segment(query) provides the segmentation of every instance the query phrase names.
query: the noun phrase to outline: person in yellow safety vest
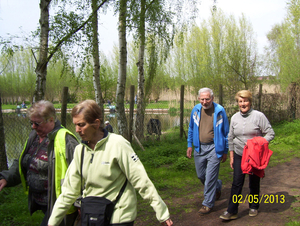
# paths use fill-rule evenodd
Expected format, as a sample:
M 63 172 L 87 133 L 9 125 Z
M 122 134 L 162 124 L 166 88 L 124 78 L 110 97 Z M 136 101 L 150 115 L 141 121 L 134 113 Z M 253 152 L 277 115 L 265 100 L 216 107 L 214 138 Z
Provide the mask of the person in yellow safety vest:
M 48 101 L 42 100 L 35 103 L 28 109 L 27 114 L 30 120 L 31 127 L 33 129 L 28 138 L 19 159 L 15 159 L 11 167 L 7 170 L 0 172 L 0 191 L 5 187 L 15 186 L 22 183 L 26 194 L 28 194 L 28 205 L 31 216 L 36 210 L 41 210 L 45 215 L 43 220 L 41 226 L 47 225 L 48 219 L 51 214 L 54 203 L 61 192 L 61 188 L 67 169 L 73 158 L 74 149 L 78 144 L 78 140 L 70 131 L 63 127 L 56 117 L 55 109 L 52 103 Z M 73 225 L 78 214 L 77 208 L 72 207 L 60 225 L 63 226 L 69 226 Z

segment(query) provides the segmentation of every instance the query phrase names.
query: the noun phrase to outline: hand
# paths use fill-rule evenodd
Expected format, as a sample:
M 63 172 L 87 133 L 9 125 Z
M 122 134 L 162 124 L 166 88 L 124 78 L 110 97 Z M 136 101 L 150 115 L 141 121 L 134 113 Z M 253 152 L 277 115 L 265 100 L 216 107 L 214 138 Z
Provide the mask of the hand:
M 187 157 L 190 158 L 191 158 L 192 152 L 192 147 L 188 147 L 187 150 Z
M 7 181 L 5 179 L 1 179 L 0 182 L 0 191 L 7 185 Z
M 222 158 L 221 156 L 221 161 L 222 163 L 226 161 L 227 159 L 227 154 L 223 154 Z
M 234 161 L 234 152 L 232 151 L 230 151 L 230 165 L 232 169 L 234 169 L 234 165 L 233 167 Z
M 232 158 L 230 158 L 230 166 L 233 170 L 234 169 L 233 162 L 234 164 L 234 159 Z
M 161 225 L 165 226 L 169 226 L 173 225 L 173 223 L 171 219 L 170 218 L 164 222 L 161 223 Z

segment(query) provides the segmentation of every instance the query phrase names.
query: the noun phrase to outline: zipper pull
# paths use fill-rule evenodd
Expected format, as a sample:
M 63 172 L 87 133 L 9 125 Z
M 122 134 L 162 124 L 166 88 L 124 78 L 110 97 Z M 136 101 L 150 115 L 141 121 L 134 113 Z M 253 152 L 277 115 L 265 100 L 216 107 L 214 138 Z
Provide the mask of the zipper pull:
M 94 153 L 92 153 L 92 157 L 91 158 L 90 163 L 92 163 L 94 155 Z

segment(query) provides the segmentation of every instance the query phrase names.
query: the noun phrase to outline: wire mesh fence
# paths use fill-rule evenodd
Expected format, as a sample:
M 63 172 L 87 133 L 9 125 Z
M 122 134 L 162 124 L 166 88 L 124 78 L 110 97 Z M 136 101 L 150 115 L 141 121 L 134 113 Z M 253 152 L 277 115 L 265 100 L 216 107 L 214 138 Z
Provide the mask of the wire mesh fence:
M 31 127 L 29 119 L 26 115 L 26 108 L 20 113 L 14 110 L 10 111 L 3 111 L 2 115 L 4 124 L 5 142 L 5 146 L 7 158 L 7 162 L 10 167 L 13 160 L 19 157 L 23 149 L 30 132 L 31 132 Z M 71 126 L 72 122 L 71 116 L 69 114 L 67 117 L 67 128 L 76 135 L 74 126 Z M 60 121 L 60 114 L 57 114 L 57 117 Z
M 172 128 L 180 126 L 180 100 L 174 100 L 172 101 L 156 101 L 148 103 L 145 111 L 144 120 L 144 136 L 146 140 L 156 142 L 162 134 Z M 26 109 L 18 109 L 9 111 L 4 109 L 2 115 L 4 124 L 5 144 L 8 166 L 12 163 L 13 159 L 18 158 L 21 152 L 31 130 L 29 120 L 26 116 Z M 295 119 L 300 117 L 299 110 L 296 104 L 300 101 L 298 95 L 296 91 L 292 97 L 290 93 L 263 93 L 259 99 L 254 95 L 253 102 L 254 109 L 258 109 L 264 113 L 272 124 L 273 123 L 285 120 Z M 109 121 L 115 133 L 118 133 L 118 129 L 115 106 L 110 104 L 105 105 L 105 113 L 102 121 Z M 191 109 L 199 102 L 195 99 L 191 100 L 186 100 L 183 97 L 184 105 L 183 129 L 187 134 Z M 233 114 L 239 110 L 237 104 L 228 97 L 224 97 L 223 100 L 225 109 L 229 120 Z M 75 134 L 80 141 L 80 137 L 76 134 L 71 115 L 68 113 L 66 116 L 66 128 Z M 125 103 L 127 119 L 129 122 L 129 103 Z M 60 108 L 58 111 L 57 116 L 58 120 L 61 120 Z M 215 97 L 215 103 L 219 101 L 217 97 Z M 135 110 L 133 115 L 135 120 L 136 110 Z M 135 128 L 134 123 L 132 128 Z
M 5 138 L 5 144 L 8 166 L 10 166 L 13 160 L 19 157 L 22 151 L 31 130 L 29 119 L 26 114 L 27 109 L 17 109 L 15 110 L 3 110 L 2 117 L 3 117 Z M 169 114 L 169 109 L 165 109 L 166 103 L 155 103 L 152 108 L 146 109 L 144 119 L 144 130 L 145 138 L 154 141 L 158 140 L 159 136 L 163 133 L 169 129 L 174 127 L 179 126 L 179 117 L 176 113 L 174 114 Z M 114 108 L 111 106 L 105 106 L 105 113 L 103 119 L 104 122 L 108 120 L 113 128 L 113 133 L 118 133 L 118 128 L 116 114 Z M 75 127 L 73 124 L 71 114 L 67 112 L 66 119 L 66 128 L 72 132 L 80 139 L 79 135 L 75 132 Z M 61 121 L 60 109 L 57 109 L 57 119 Z M 127 120 L 129 120 L 129 106 L 125 105 L 127 114 Z M 134 117 L 135 119 L 135 112 Z

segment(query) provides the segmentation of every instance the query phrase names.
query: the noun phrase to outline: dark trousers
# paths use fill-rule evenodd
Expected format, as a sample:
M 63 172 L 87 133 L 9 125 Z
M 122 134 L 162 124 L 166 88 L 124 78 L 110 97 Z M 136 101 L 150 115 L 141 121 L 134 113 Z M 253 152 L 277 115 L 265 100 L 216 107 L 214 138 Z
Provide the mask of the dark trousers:
M 245 174 L 243 174 L 241 168 L 241 164 L 242 156 L 240 156 L 235 153 L 234 154 L 234 161 L 233 166 L 234 168 L 233 181 L 231 189 L 231 193 L 228 206 L 227 212 L 234 214 L 238 213 L 238 211 L 239 201 L 243 203 L 246 197 L 238 196 L 242 194 L 242 190 L 244 183 L 245 178 Z M 254 202 L 254 197 L 257 197 L 259 201 L 260 182 L 260 177 L 257 176 L 253 174 L 254 175 L 249 175 L 249 184 L 250 194 L 253 197 L 246 200 L 250 200 L 249 204 L 249 208 L 254 209 L 258 209 L 259 207 L 259 202 L 258 203 L 256 199 Z
M 47 226 L 48 224 L 48 219 L 47 210 L 47 206 L 43 206 L 36 204 L 37 205 L 41 208 L 38 209 L 43 210 L 41 211 L 45 214 L 43 219 L 40 225 L 41 226 Z
M 114 224 L 109 224 L 112 226 L 133 226 L 134 224 L 134 222 L 130 222 L 126 223 L 122 223 Z

